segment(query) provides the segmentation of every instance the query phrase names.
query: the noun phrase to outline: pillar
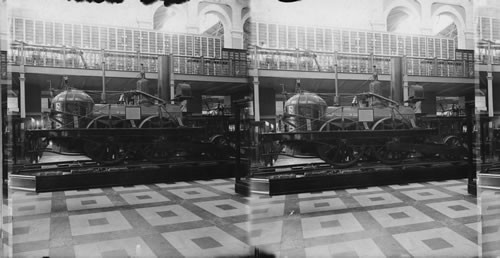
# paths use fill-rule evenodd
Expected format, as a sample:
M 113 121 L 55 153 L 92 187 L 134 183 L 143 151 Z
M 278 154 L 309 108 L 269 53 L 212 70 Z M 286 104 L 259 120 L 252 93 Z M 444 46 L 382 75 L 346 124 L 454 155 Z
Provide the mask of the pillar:
M 232 44 L 232 48 L 239 49 L 243 49 L 243 33 L 242 31 L 232 30 L 231 32 Z
M 410 105 L 406 102 L 409 98 L 409 89 L 408 78 L 407 61 L 406 56 L 404 56 L 402 60 L 403 69 L 402 70 L 402 79 L 403 93 L 403 97 L 402 101 L 403 101 L 405 106 L 406 106 Z
M 253 79 L 253 83 L 254 107 L 254 119 L 256 122 L 260 121 L 260 110 L 259 85 L 260 84 L 259 81 L 258 76 L 254 76 Z
M 20 79 L 20 118 L 22 119 L 26 118 L 26 100 L 25 81 L 25 73 L 21 71 L 19 81 Z M 24 68 L 24 65 L 21 66 Z M 20 126 L 23 127 L 23 124 Z
M 420 30 L 422 34 L 427 35 L 432 35 L 433 33 L 433 25 L 432 23 L 433 21 L 431 13 L 432 7 L 432 2 L 422 1 L 421 3 L 420 1 L 421 7 L 421 18 L 420 16 L 421 25 Z
M 488 107 L 488 114 L 489 118 L 494 116 L 493 97 L 493 75 L 492 71 L 493 71 L 492 65 L 493 61 L 493 57 L 491 53 L 491 42 L 489 42 L 488 45 L 488 52 L 487 57 L 488 55 L 487 75 L 487 95 L 488 101 L 487 99 Z
M 200 34 L 198 24 L 199 23 L 198 6 L 200 1 L 196 0 L 192 0 L 185 4 L 187 4 L 186 10 L 187 12 L 187 23 L 186 27 L 187 33 L 198 34 Z

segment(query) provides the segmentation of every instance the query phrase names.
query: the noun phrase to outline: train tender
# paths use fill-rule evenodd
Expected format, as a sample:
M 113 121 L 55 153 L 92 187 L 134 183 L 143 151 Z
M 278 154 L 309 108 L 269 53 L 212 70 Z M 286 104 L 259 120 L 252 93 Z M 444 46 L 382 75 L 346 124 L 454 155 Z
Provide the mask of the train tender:
M 36 162 L 50 142 L 52 150 L 60 153 L 75 152 L 82 153 L 102 164 L 116 164 L 129 159 L 148 160 L 153 162 L 206 159 L 228 157 L 232 152 L 231 148 L 226 141 L 221 141 L 221 136 L 207 134 L 214 131 L 203 127 L 186 124 L 183 115 L 181 101 L 190 98 L 190 84 L 179 84 L 176 88 L 176 95 L 174 104 L 168 102 L 140 90 L 133 90 L 122 93 L 117 104 L 97 104 L 86 92 L 75 89 L 68 89 L 55 96 L 52 101 L 50 114 L 51 128 L 47 129 L 32 129 L 26 131 L 26 143 L 31 160 Z
M 450 130 L 445 130 L 437 124 L 435 120 L 423 118 L 416 113 L 413 107 L 407 106 L 378 94 L 376 89 L 380 89 L 380 83 L 377 79 L 370 83 L 370 91 L 354 95 L 352 105 L 346 106 L 337 105 L 328 106 L 325 100 L 315 93 L 300 91 L 286 101 L 284 105 L 284 115 L 280 118 L 281 132 L 271 132 L 261 133 L 260 137 L 263 162 L 269 165 L 281 154 L 295 155 L 307 153 L 318 157 L 337 168 L 345 168 L 364 161 L 381 162 L 385 164 L 398 164 L 409 158 L 417 158 L 421 159 L 436 158 L 456 161 L 467 159 L 467 147 L 464 143 L 463 130 L 464 118 L 457 119 L 458 125 Z M 412 92 L 411 100 L 422 101 L 418 97 L 424 90 L 420 87 L 415 87 Z

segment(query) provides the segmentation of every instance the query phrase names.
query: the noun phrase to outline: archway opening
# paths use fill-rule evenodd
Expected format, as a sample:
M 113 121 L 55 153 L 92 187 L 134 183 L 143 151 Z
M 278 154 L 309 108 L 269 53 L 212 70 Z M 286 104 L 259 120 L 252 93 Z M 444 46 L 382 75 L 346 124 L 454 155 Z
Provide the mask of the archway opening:
M 449 14 L 445 13 L 441 13 L 443 14 L 438 15 L 435 20 L 433 26 L 433 34 L 437 36 L 440 36 L 454 39 L 455 45 L 455 49 L 458 48 L 458 27 L 454 20 L 453 16 Z
M 223 23 L 221 19 L 217 14 L 210 12 L 204 15 L 200 20 L 199 27 L 203 35 L 212 36 L 221 38 L 221 45 L 224 46 L 224 32 L 225 32 Z
M 419 22 L 418 17 L 410 12 L 407 8 L 401 7 L 397 7 L 392 9 L 388 15 L 386 21 L 387 27 L 387 31 L 390 32 L 411 34 L 415 34 L 419 32 L 420 28 L 419 27 Z
M 187 18 L 177 9 L 170 7 L 166 7 L 162 6 L 157 9 L 154 15 L 153 22 L 153 26 L 154 30 L 159 30 L 169 32 L 179 32 L 181 33 L 186 31 Z

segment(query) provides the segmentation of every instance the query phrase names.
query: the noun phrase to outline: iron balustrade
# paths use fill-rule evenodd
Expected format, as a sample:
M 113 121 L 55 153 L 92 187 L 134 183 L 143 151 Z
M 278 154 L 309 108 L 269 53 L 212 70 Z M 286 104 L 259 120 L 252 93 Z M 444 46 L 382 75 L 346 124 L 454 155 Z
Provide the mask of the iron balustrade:
M 477 65 L 478 64 L 485 65 L 489 64 L 491 57 L 491 63 L 494 65 L 500 65 L 500 45 L 496 44 L 495 44 L 490 47 L 489 46 L 485 44 L 481 44 L 483 45 L 478 45 L 475 51 L 476 52 L 476 56 L 475 56 Z
M 81 69 L 101 70 L 104 64 L 106 70 L 111 71 L 140 71 L 143 63 L 145 72 L 158 72 L 158 54 L 142 53 L 138 52 L 90 49 L 83 49 L 60 46 L 48 46 L 19 43 L 11 44 L 8 58 L 10 63 L 16 65 L 22 65 L 48 67 L 55 67 Z M 195 75 L 216 76 L 247 77 L 248 64 L 248 60 L 230 58 L 233 55 L 227 55 L 229 58 L 209 58 L 201 56 L 193 57 L 194 56 L 172 55 L 174 73 L 181 74 Z
M 334 72 L 336 64 L 338 73 L 348 73 L 371 74 L 375 65 L 379 74 L 391 74 L 391 55 L 358 54 L 348 53 L 274 49 L 257 48 L 249 51 L 250 62 L 240 58 L 236 59 L 227 54 L 228 58 L 214 58 L 173 55 L 174 63 L 174 73 L 192 75 L 246 77 L 248 68 L 255 68 L 267 70 L 308 71 L 325 72 Z M 12 64 L 19 65 L 23 64 L 33 66 L 71 68 L 100 70 L 104 64 L 105 69 L 111 71 L 140 71 L 142 63 L 146 72 L 158 72 L 158 54 L 153 54 L 128 51 L 122 51 L 74 48 L 59 46 L 30 45 L 22 44 L 12 44 L 9 54 L 9 60 Z M 471 78 L 474 76 L 474 60 L 455 60 L 431 58 L 411 57 L 402 56 L 406 74 L 414 76 L 425 76 Z M 493 64 L 500 64 L 500 55 L 493 58 Z
M 391 68 L 391 59 L 394 55 L 355 54 L 351 53 L 328 52 L 300 50 L 273 49 L 267 48 L 254 47 L 249 51 L 251 68 L 256 68 L 264 70 L 308 71 L 325 72 L 334 72 L 337 64 L 337 72 L 342 73 L 349 73 L 372 74 L 375 66 L 378 73 L 386 75 L 390 74 Z M 474 75 L 474 61 L 441 59 L 400 56 L 406 68 L 404 71 L 407 75 L 420 76 L 452 77 L 465 78 L 472 78 Z

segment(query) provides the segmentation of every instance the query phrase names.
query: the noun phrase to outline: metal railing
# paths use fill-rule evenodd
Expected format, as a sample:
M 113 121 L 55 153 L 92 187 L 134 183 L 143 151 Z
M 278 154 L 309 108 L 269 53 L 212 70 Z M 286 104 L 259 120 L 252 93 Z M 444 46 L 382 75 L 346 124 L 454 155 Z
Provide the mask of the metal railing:
M 247 77 L 249 68 L 268 70 L 334 72 L 336 66 L 338 73 L 349 73 L 372 74 L 375 66 L 379 74 L 390 74 L 392 56 L 385 55 L 361 54 L 296 50 L 254 48 L 249 50 L 249 61 L 240 59 L 224 58 L 208 58 L 201 56 L 191 56 L 173 55 L 174 63 L 174 73 L 179 74 L 217 76 Z M 23 64 L 34 66 L 71 68 L 100 70 L 104 64 L 106 70 L 113 71 L 140 71 L 142 63 L 146 72 L 158 72 L 158 55 L 154 54 L 135 52 L 89 49 L 82 49 L 59 46 L 30 45 L 22 43 L 13 43 L 9 52 L 9 59 L 12 64 L 19 65 Z M 406 75 L 469 78 L 474 78 L 474 61 L 411 57 L 403 56 L 403 71 Z M 499 57 L 492 59 L 500 64 L 500 50 Z
M 26 44 L 17 42 L 12 44 L 9 53 L 9 60 L 11 64 L 18 65 L 23 64 L 33 66 L 71 68 L 82 69 L 101 70 L 104 64 L 106 70 L 111 71 L 140 71 L 142 63 L 146 72 L 158 72 L 158 54 L 154 54 L 135 52 L 74 48 L 62 46 L 49 46 Z M 246 77 L 248 68 L 248 61 L 228 58 L 209 58 L 201 56 L 191 56 L 173 55 L 174 65 L 173 64 L 174 73 L 181 74 L 215 76 Z
M 379 74 L 390 74 L 391 68 L 391 58 L 395 56 L 382 55 L 345 53 L 298 50 L 268 49 L 259 47 L 258 49 L 253 48 L 249 51 L 250 59 L 250 67 L 266 70 L 310 71 L 323 72 L 334 72 L 336 65 L 338 73 L 351 73 L 372 74 L 375 66 Z M 471 78 L 474 76 L 474 61 L 440 59 L 434 58 L 418 58 L 402 56 L 405 72 L 408 75 L 421 76 L 456 77 Z
M 477 42 L 475 53 L 476 53 L 475 57 L 476 61 L 477 64 L 486 65 L 488 65 L 491 61 L 491 64 L 495 65 L 499 65 L 500 63 L 500 43 L 489 40 L 481 40 Z

